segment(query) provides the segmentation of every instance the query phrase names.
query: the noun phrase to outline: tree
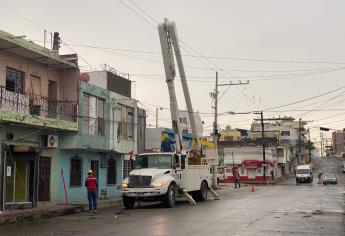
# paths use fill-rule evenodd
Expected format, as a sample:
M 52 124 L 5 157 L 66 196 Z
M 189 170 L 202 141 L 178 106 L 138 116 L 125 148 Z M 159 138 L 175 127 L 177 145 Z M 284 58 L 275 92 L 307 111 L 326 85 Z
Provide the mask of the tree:
M 309 155 L 308 154 L 309 158 L 309 162 L 311 162 L 311 150 L 314 150 L 315 148 L 314 143 L 309 140 L 305 143 L 305 148 L 309 150 L 308 151 Z
M 312 150 L 316 149 L 315 148 L 314 143 L 309 140 L 305 143 L 305 149 Z

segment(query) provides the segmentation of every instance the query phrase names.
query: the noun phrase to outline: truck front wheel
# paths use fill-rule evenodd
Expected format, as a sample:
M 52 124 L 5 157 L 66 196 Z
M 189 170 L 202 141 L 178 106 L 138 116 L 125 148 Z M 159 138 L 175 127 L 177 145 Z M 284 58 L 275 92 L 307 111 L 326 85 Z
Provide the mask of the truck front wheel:
M 124 196 L 123 197 L 123 203 L 125 208 L 128 209 L 133 209 L 135 204 L 135 198 Z
M 163 202 L 165 206 L 169 208 L 173 208 L 175 207 L 176 195 L 176 188 L 174 184 L 171 184 L 169 187 L 167 192 L 165 196 L 164 195 L 164 199 Z

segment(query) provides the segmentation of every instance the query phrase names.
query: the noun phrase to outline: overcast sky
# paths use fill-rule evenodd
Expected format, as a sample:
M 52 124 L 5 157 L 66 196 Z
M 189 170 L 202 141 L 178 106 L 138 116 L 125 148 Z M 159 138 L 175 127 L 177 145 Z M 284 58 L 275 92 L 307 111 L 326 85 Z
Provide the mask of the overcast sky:
M 39 44 L 43 44 L 43 29 L 60 32 L 62 40 L 81 56 L 80 65 L 86 70 L 100 68 L 101 64 L 106 63 L 118 70 L 131 74 L 131 79 L 135 81 L 133 96 L 141 101 L 149 113 L 148 123 L 154 125 L 155 106 L 169 107 L 168 91 L 166 86 L 156 22 L 161 22 L 166 18 L 176 22 L 178 33 L 181 40 L 189 46 L 183 45 L 182 53 L 194 109 L 204 113 L 212 113 L 210 93 L 214 89 L 215 71 L 219 71 L 219 79 L 222 83 L 230 81 L 235 82 L 249 80 L 249 85 L 243 86 L 220 87 L 220 96 L 226 90 L 219 103 L 220 113 L 228 111 L 241 112 L 265 109 L 287 104 L 325 93 L 345 86 L 345 26 L 345 1 L 297 0 L 281 1 L 277 0 L 265 1 L 235 1 L 175 0 L 171 1 L 159 0 L 101 0 L 97 1 L 67 0 L 53 1 L 33 0 L 28 1 L 12 0 L 0 0 L 0 25 L 2 30 L 17 35 L 23 35 Z M 309 127 L 324 126 L 339 129 L 344 127 L 345 110 L 345 88 L 305 102 L 279 108 L 279 112 L 264 112 L 265 117 L 290 115 L 307 120 L 313 120 Z M 228 124 L 235 128 L 249 128 L 253 114 L 247 115 L 221 115 L 218 122 L 224 127 Z M 169 109 L 159 112 L 161 125 L 168 126 L 170 117 Z M 206 131 L 211 132 L 212 114 L 202 114 Z M 178 77 L 176 82 L 180 108 L 184 109 L 185 105 Z M 62 51 L 66 53 L 73 53 L 70 48 L 63 44 Z M 81 45 L 90 45 L 113 50 L 87 48 Z M 294 111 L 311 109 L 324 110 L 310 112 Z M 313 137 L 318 136 L 318 129 L 313 129 Z M 13 9 L 24 17 L 14 13 L 9 8 Z M 197 53 L 207 58 L 196 57 Z M 144 15 L 144 10 L 151 18 Z

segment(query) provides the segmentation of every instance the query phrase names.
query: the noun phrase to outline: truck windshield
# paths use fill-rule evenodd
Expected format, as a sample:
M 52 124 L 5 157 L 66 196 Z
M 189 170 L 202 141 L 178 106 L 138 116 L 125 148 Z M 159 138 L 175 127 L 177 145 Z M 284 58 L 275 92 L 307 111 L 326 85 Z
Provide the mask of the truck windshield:
M 171 168 L 172 164 L 172 160 L 171 155 L 141 155 L 136 158 L 136 160 L 135 169 L 150 168 L 169 169 Z
M 310 173 L 309 169 L 297 169 L 297 174 L 309 174 Z

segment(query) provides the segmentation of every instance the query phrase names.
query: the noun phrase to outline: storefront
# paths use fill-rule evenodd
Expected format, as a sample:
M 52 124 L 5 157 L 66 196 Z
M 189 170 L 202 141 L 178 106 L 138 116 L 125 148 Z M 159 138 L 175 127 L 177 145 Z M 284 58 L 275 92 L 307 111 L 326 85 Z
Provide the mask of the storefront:
M 2 179 L 3 183 L 2 192 L 3 192 L 2 207 L 4 210 L 23 209 L 31 208 L 37 206 L 37 202 L 38 164 L 38 156 L 34 149 L 30 147 L 26 146 L 3 145 L 3 152 L 2 158 L 3 168 Z
M 246 171 L 248 180 L 259 181 L 263 181 L 264 179 L 264 166 L 266 166 L 266 180 L 270 179 L 271 178 L 270 175 L 271 170 L 273 170 L 273 161 L 269 160 L 266 160 L 264 164 L 263 160 L 243 160 L 242 166 Z

